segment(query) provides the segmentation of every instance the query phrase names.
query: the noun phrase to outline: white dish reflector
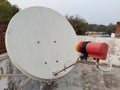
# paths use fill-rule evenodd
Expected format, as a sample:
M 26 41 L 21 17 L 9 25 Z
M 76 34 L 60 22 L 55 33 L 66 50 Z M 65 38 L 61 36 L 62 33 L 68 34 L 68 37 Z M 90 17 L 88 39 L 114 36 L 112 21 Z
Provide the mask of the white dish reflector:
M 55 11 L 48 8 L 42 7 L 31 7 L 21 11 L 14 16 L 10 22 L 7 29 L 5 41 L 8 54 L 12 61 L 15 66 L 25 74 L 33 78 L 40 79 L 55 79 L 63 76 L 69 72 L 73 67 L 70 68 L 57 75 L 56 77 L 53 76 L 53 72 L 59 69 L 64 66 L 67 62 L 72 62 L 76 60 L 78 56 L 76 50 L 75 52 L 76 35 L 72 27 L 66 19 L 66 18 L 61 15 Z

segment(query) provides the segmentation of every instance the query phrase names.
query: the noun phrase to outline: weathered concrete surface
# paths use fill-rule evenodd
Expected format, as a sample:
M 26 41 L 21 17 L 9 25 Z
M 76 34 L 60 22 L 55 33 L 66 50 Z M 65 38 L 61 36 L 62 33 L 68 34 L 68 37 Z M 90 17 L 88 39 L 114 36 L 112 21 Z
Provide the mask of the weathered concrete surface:
M 24 75 L 20 75 L 20 76 L 4 77 L 0 77 L 0 90 L 18 90 L 18 89 L 22 84 L 23 86 L 24 81 L 28 79 L 28 77 Z M 7 74 L 5 73 L 12 74 L 21 74 L 21 73 L 11 62 L 7 54 L 7 53 L 0 55 L 0 74 Z M 50 90 L 51 86 L 52 85 L 47 85 L 47 83 L 42 81 L 30 80 L 32 81 L 28 82 L 22 90 Z
M 111 71 L 107 72 L 98 71 L 95 66 L 94 64 L 96 64 L 91 60 L 90 60 L 91 62 L 78 63 L 73 69 L 73 70 L 63 77 L 54 81 L 52 85 L 45 85 L 47 84 L 41 81 L 38 81 L 32 80 L 25 86 L 23 90 L 120 90 L 120 39 L 110 38 L 99 38 L 87 37 L 81 36 L 83 37 L 78 37 L 79 40 L 86 40 L 95 41 L 104 42 L 108 43 L 110 47 L 109 51 L 109 55 L 107 56 L 111 56 L 108 58 L 111 59 L 114 65 L 114 66 Z M 21 85 L 22 85 L 23 81 L 24 81 L 28 78 L 26 76 L 22 76 L 18 77 L 19 76 L 13 76 L 15 77 L 11 77 L 5 78 L 7 77 L 1 77 L 0 80 L 0 90 L 13 90 Z M 5 55 L 0 56 L 0 72 L 3 73 L 14 73 L 12 74 L 18 73 L 20 74 L 21 72 L 14 67 L 10 61 L 7 54 L 3 54 Z M 92 62 L 94 63 L 91 63 Z
M 84 64 L 79 63 L 79 64 L 76 65 L 76 66 L 69 74 L 62 78 L 57 80 L 54 84 L 53 86 L 53 90 L 120 90 L 120 75 L 119 77 L 120 68 L 114 68 L 114 66 L 110 72 L 106 72 L 98 71 L 95 67 L 94 65 Z
M 95 66 L 91 64 L 87 64 L 79 63 L 73 69 L 73 70 L 63 77 L 54 81 L 54 83 L 50 86 L 43 82 L 39 81 L 32 80 L 25 86 L 23 90 L 119 90 L 120 88 L 120 75 L 119 77 L 120 68 L 118 67 L 113 67 L 111 71 L 110 72 L 106 72 L 98 71 L 95 67 Z M 8 77 L 10 78 L 2 77 L 2 80 L 1 78 L 0 82 L 2 82 L 3 84 L 0 83 L 0 90 L 12 90 L 18 87 L 23 83 L 23 81 L 27 79 L 27 77 L 23 76 L 19 76 L 21 77 Z M 14 69 L 11 73 L 20 73 L 19 71 Z M 4 61 L 1 62 L 7 63 L 4 65 L 8 65 L 9 60 L 8 59 Z M 9 70 L 11 71 L 13 69 L 10 70 L 11 65 L 8 69 Z M 5 70 L 6 72 L 5 68 L 3 71 Z M 12 67 L 14 68 L 14 66 Z M 11 72 L 7 72 L 9 73 Z
M 5 54 L 4 54 L 0 56 L 0 74 L 7 73 L 7 69 L 9 64 L 7 61 L 9 60 L 8 56 Z M 8 82 L 8 78 L 6 77 L 0 77 L 0 90 L 5 90 L 3 89 L 8 88 L 8 84 L 7 86 Z

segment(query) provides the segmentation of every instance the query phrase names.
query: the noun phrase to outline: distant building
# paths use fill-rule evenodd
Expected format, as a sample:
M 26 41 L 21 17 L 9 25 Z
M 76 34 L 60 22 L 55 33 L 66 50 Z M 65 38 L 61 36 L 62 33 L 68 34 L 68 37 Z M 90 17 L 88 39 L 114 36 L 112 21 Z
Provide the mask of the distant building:
M 107 32 L 99 32 L 91 31 L 87 31 L 85 34 L 85 35 L 97 37 L 109 37 L 111 35 L 107 34 L 105 33 Z
M 88 31 L 87 30 L 86 35 L 100 35 L 106 33 L 104 32 L 98 32 L 92 31 Z
M 0 20 L 0 54 L 5 53 L 6 52 L 5 41 L 5 34 L 9 21 L 6 21 Z
M 114 38 L 115 38 L 115 33 L 111 33 L 111 37 Z
M 116 28 L 115 37 L 120 38 L 120 22 L 117 22 Z

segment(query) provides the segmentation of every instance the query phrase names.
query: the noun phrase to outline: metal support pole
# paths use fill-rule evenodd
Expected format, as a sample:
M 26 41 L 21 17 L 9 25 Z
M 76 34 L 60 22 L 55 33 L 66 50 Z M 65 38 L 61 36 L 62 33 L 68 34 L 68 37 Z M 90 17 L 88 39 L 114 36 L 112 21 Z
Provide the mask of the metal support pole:
M 23 76 L 25 74 L 0 74 L 0 77 L 6 77 L 17 76 Z
M 25 86 L 26 85 L 31 81 L 29 80 L 33 80 L 30 78 L 28 78 L 28 79 L 24 81 L 24 83 L 20 86 L 19 87 L 17 90 L 22 90 Z
M 64 71 L 69 68 L 75 65 L 77 64 L 75 63 L 79 63 L 81 59 L 80 58 L 79 56 L 77 60 L 75 61 L 77 62 L 74 62 L 67 66 L 66 65 L 62 68 L 54 72 L 53 73 L 54 76 L 58 75 L 60 73 L 63 71 Z

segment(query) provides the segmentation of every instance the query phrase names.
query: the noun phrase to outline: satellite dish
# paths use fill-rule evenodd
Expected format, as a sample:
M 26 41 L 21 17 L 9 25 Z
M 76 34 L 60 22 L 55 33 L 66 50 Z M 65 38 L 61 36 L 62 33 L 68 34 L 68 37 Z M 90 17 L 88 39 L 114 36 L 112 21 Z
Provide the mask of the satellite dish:
M 25 9 L 16 14 L 12 19 L 9 24 L 6 33 L 6 39 L 5 37 L 6 48 L 9 56 L 14 65 L 21 71 L 26 75 L 33 78 L 38 79 L 44 79 L 46 80 L 59 78 L 63 76 L 69 72 L 73 67 L 72 67 L 53 77 L 53 72 L 64 66 L 65 63 L 68 62 L 73 62 L 78 58 L 77 53 L 75 50 L 75 44 L 77 40 L 76 37 L 76 35 L 72 27 L 66 19 L 66 18 L 61 15 L 55 11 L 48 8 L 42 7 L 32 7 Z

